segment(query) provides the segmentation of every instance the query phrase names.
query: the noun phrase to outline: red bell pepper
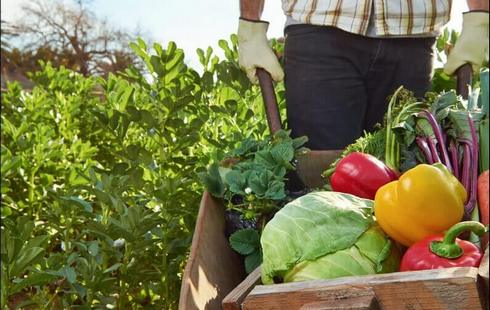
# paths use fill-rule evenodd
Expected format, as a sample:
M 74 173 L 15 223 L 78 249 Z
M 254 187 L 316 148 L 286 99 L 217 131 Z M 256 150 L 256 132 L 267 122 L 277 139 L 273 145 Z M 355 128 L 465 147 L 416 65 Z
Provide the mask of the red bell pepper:
M 394 180 L 398 179 L 398 174 L 392 170 L 381 161 L 371 155 L 358 152 L 354 152 L 341 159 L 330 179 L 331 186 L 334 191 L 352 194 L 361 198 L 374 199 L 377 190 L 382 186 Z
M 478 267 L 482 258 L 483 254 L 479 247 L 468 241 L 457 239 L 456 237 L 463 232 L 467 231 L 471 231 L 481 237 L 487 230 L 483 224 L 475 221 L 464 221 L 456 224 L 449 229 L 445 235 L 436 235 L 430 236 L 416 243 L 409 248 L 404 255 L 401 262 L 400 271 L 408 271 L 432 269 L 458 267 Z

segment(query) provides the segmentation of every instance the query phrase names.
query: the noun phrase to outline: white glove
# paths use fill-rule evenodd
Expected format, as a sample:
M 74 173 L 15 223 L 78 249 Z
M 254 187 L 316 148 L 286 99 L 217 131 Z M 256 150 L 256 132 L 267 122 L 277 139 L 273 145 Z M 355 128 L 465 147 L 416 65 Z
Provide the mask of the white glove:
M 239 20 L 238 35 L 238 43 L 239 63 L 240 67 L 244 70 L 252 83 L 256 84 L 258 83 L 258 79 L 256 75 L 256 68 L 262 68 L 271 74 L 272 79 L 277 82 L 282 80 L 284 77 L 284 72 L 275 54 L 270 46 L 269 46 L 266 34 L 268 27 L 268 22 L 258 21 L 249 21 L 242 19 Z
M 488 51 L 489 33 L 489 16 L 488 12 L 471 11 L 463 14 L 463 24 L 462 31 L 453 49 L 450 51 L 447 62 L 444 67 L 444 72 L 449 75 L 451 75 L 461 66 L 467 63 L 472 64 L 473 72 L 477 73 L 479 70 L 485 58 Z

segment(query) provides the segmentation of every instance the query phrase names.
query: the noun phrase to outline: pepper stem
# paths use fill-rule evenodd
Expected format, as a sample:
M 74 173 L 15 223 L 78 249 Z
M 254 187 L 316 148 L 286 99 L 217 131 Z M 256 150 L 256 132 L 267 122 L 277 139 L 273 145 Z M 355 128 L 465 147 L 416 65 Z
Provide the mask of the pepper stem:
M 431 252 L 441 257 L 449 259 L 455 259 L 460 257 L 464 254 L 462 249 L 456 242 L 456 237 L 462 233 L 466 231 L 471 231 L 477 235 L 481 236 L 487 231 L 486 227 L 482 224 L 478 222 L 474 221 L 465 221 L 456 224 L 449 229 L 445 234 L 443 241 L 432 241 L 430 244 L 430 248 Z

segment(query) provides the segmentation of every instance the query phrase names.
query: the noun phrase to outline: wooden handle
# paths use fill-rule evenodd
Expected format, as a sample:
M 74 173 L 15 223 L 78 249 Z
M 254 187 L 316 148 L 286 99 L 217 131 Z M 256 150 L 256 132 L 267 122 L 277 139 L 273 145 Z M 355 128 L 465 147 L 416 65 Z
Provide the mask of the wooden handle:
M 458 94 L 462 96 L 465 99 L 469 98 L 468 97 L 468 85 L 471 85 L 472 81 L 472 77 L 473 73 L 471 64 L 465 64 L 458 68 L 456 72 L 457 86 L 456 90 Z
M 262 96 L 265 106 L 266 115 L 270 132 L 273 134 L 282 128 L 281 121 L 274 89 L 272 82 L 272 78 L 268 72 L 261 68 L 257 68 L 256 73 L 258 77 L 260 87 Z
M 256 73 L 257 74 L 265 107 L 266 115 L 270 132 L 273 135 L 278 131 L 282 129 L 282 126 L 279 112 L 278 107 L 277 99 L 275 95 L 275 91 L 272 82 L 272 78 L 268 72 L 261 68 L 257 68 Z M 286 177 L 288 180 L 286 183 L 286 187 L 288 191 L 293 192 L 297 192 L 302 191 L 305 187 L 304 183 L 299 176 L 299 170 L 292 170 L 287 173 Z

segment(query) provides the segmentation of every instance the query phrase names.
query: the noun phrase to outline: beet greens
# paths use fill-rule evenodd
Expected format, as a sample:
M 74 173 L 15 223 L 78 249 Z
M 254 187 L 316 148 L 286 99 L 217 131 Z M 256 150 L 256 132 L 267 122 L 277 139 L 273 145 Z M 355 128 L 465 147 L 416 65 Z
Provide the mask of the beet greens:
M 430 94 L 426 100 L 424 108 L 409 115 L 402 115 L 404 121 L 397 123 L 399 116 L 387 118 L 392 121 L 387 129 L 387 151 L 386 159 L 391 159 L 390 163 L 393 168 L 405 171 L 420 163 L 426 163 L 431 164 L 439 162 L 445 165 L 463 185 L 467 192 L 468 196 L 465 206 L 465 218 L 469 219 L 476 204 L 476 196 L 480 145 L 478 130 L 485 127 L 480 125 L 489 119 L 478 97 L 480 93 L 478 90 L 472 90 L 468 100 L 464 100 L 453 91 L 446 92 L 438 95 Z M 399 152 L 403 155 L 400 159 L 393 155 Z M 480 133 L 481 140 L 485 143 L 484 133 Z M 398 145 L 389 144 L 388 141 L 396 141 Z M 395 128 L 404 129 L 396 132 Z M 387 113 L 393 113 L 389 108 Z

